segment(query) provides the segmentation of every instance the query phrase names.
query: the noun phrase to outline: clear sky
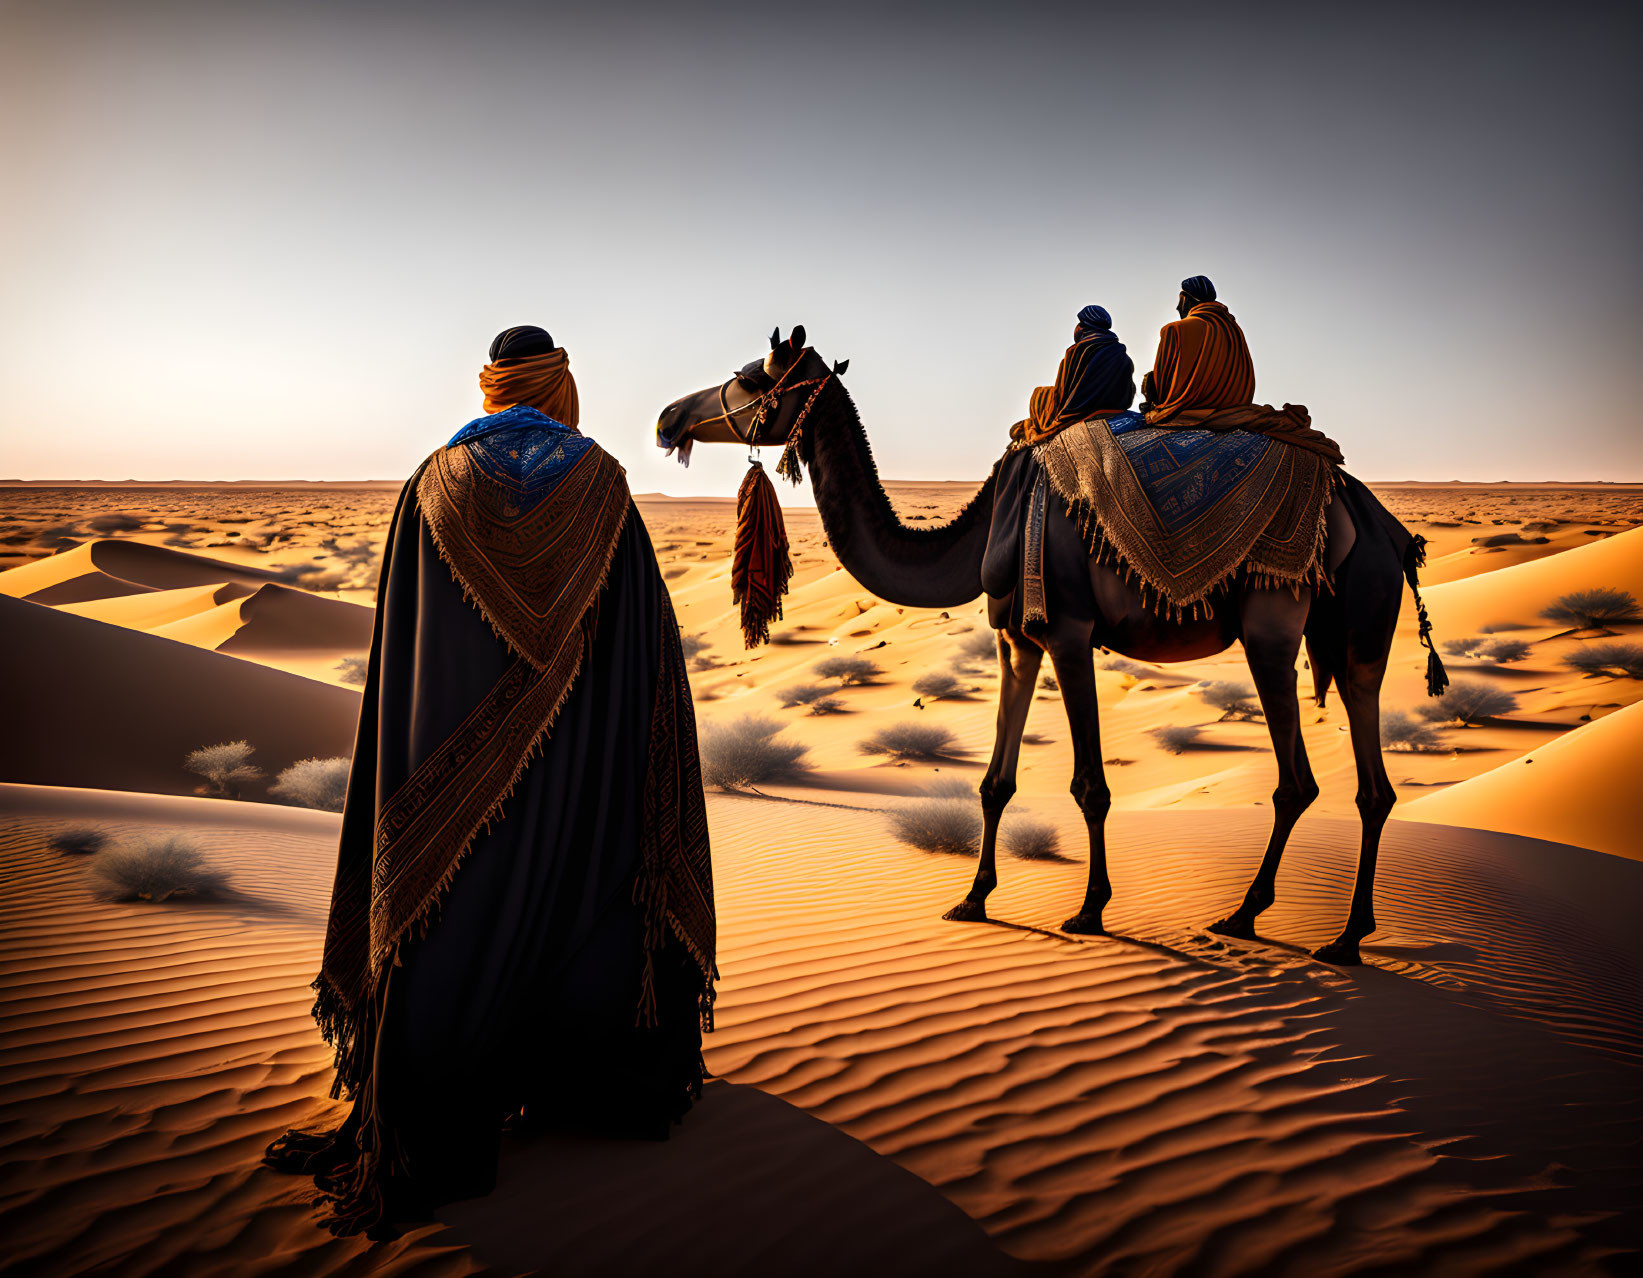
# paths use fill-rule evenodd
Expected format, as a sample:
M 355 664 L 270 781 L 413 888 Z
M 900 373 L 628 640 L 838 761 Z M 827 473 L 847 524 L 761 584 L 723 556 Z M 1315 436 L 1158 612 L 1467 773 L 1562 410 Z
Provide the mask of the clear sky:
M 475 379 L 493 333 L 520 322 L 545 325 L 570 352 L 587 430 L 625 461 L 634 490 L 731 494 L 745 464 L 733 448 L 700 449 L 688 473 L 652 447 L 657 409 L 764 352 L 770 328 L 802 323 L 823 355 L 852 360 L 848 381 L 888 476 L 981 480 L 1036 384 L 1051 380 L 1080 304 L 1103 303 L 1144 371 L 1184 275 L 1207 273 L 1249 334 L 1262 401 L 1306 403 L 1364 479 L 1643 479 L 1639 32 L 1632 5 L 976 5 L 101 4 L 0 2 L 0 244 L 0 477 L 399 478 L 480 408 Z

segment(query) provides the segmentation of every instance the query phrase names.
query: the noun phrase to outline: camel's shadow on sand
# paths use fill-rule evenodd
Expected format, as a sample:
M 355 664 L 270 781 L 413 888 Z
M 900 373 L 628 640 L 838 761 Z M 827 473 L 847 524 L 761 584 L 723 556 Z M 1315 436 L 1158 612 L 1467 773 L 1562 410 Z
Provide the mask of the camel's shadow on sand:
M 925 1182 L 841 1131 L 762 1091 L 717 1080 L 707 1084 L 699 1104 L 664 1144 L 555 1134 L 506 1137 L 496 1190 L 486 1198 L 451 1205 L 438 1214 L 448 1228 L 426 1241 L 465 1245 L 479 1262 L 500 1272 L 701 1275 L 847 1275 L 853 1273 L 939 1273 L 948 1276 L 1015 1274 L 1024 1267 L 997 1248 L 981 1227 Z

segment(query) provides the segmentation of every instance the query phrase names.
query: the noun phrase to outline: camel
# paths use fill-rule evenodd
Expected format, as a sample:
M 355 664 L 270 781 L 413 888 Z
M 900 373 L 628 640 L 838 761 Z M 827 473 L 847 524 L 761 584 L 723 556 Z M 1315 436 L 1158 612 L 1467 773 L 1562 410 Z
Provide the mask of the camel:
M 1100 744 L 1093 651 L 1099 647 L 1153 664 L 1203 659 L 1242 641 L 1279 767 L 1271 833 L 1262 861 L 1240 904 L 1208 928 L 1221 935 L 1256 940 L 1255 919 L 1274 903 L 1279 864 L 1293 826 L 1319 793 L 1301 737 L 1295 663 L 1305 640 L 1319 704 L 1333 679 L 1346 709 L 1358 780 L 1356 799 L 1362 822 L 1359 864 L 1346 923 L 1338 936 L 1311 953 L 1337 966 L 1360 963 L 1359 943 L 1376 930 L 1373 890 L 1380 836 L 1396 799 L 1380 754 L 1379 697 L 1406 578 L 1414 585 L 1414 559 L 1406 553 L 1409 536 L 1359 482 L 1340 472 L 1328 513 L 1327 567 L 1333 590 L 1254 589 L 1231 584 L 1208 618 L 1172 620 L 1157 615 L 1113 567 L 1095 561 L 1071 518 L 1054 508 L 1045 522 L 1044 579 L 1053 604 L 1048 632 L 1031 636 L 1008 625 L 997 633 L 1001 685 L 993 752 L 979 788 L 984 820 L 979 866 L 968 894 L 944 916 L 957 921 L 987 921 L 986 899 L 997 883 L 996 840 L 1001 816 L 1014 793 L 1021 739 L 1043 655 L 1048 654 L 1063 697 L 1073 748 L 1072 791 L 1090 836 L 1088 882 L 1080 909 L 1061 926 L 1070 934 L 1102 934 L 1104 909 L 1112 897 L 1103 828 L 1111 803 Z M 658 416 L 658 444 L 666 448 L 716 442 L 790 447 L 809 474 L 824 531 L 841 564 L 867 591 L 900 606 L 951 609 L 978 599 L 994 501 L 995 471 L 958 515 L 944 526 L 907 526 L 897 517 L 884 491 L 860 417 L 839 378 L 849 362 L 828 366 L 797 327 L 785 342 L 773 332 L 768 355 L 745 366 L 730 379 L 676 400 Z

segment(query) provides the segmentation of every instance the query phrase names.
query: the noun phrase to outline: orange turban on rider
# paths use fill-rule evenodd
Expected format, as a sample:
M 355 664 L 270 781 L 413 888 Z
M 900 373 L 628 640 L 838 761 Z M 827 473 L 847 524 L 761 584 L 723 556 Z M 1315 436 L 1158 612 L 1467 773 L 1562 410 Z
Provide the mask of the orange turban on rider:
M 485 413 L 494 413 L 522 404 L 536 409 L 564 425 L 575 427 L 579 424 L 579 400 L 576 384 L 568 366 L 568 353 L 562 348 L 540 350 L 543 343 L 551 347 L 553 340 L 540 330 L 531 329 L 530 337 L 540 334 L 540 338 L 524 348 L 540 352 L 517 356 L 507 353 L 522 344 L 516 340 L 511 345 L 504 340 L 525 330 L 507 330 L 493 345 L 493 360 L 482 369 L 479 379 Z

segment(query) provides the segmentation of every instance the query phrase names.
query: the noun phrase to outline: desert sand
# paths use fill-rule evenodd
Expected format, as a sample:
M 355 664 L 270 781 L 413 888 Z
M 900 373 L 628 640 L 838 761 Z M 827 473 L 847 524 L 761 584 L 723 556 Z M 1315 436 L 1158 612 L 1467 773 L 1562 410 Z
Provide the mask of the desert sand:
M 1626 1271 L 1643 1243 L 1643 940 L 1643 790 L 1635 784 L 1643 681 L 1568 666 L 1583 644 L 1643 641 L 1643 625 L 1574 632 L 1539 613 L 1570 589 L 1643 589 L 1643 488 L 1376 485 L 1387 505 L 1432 542 L 1424 592 L 1441 640 L 1522 639 L 1515 660 L 1446 655 L 1451 674 L 1512 694 L 1511 708 L 1469 727 L 1430 725 L 1423 749 L 1386 754 L 1401 800 L 1383 846 L 1375 934 L 1359 970 L 1330 969 L 1305 954 L 1340 927 L 1356 857 L 1355 779 L 1339 702 L 1303 707 L 1304 737 L 1324 794 L 1298 827 L 1258 943 L 1229 942 L 1203 929 L 1240 896 L 1263 846 L 1275 773 L 1263 724 L 1207 704 L 1203 684 L 1247 679 L 1239 651 L 1167 669 L 1125 663 L 1098 671 L 1116 897 L 1100 939 L 1062 935 L 1086 870 L 1064 717 L 1050 682 L 1038 690 L 1013 811 L 1054 826 L 1065 861 L 1003 860 L 991 926 L 943 923 L 974 863 L 899 844 L 888 813 L 938 780 L 975 785 L 990 749 L 996 683 L 980 601 L 950 614 L 899 608 L 869 596 L 836 565 L 812 510 L 787 512 L 798 572 L 772 646 L 743 650 L 729 593 L 730 501 L 639 499 L 688 638 L 700 722 L 766 715 L 807 748 L 808 772 L 751 793 L 710 793 L 724 973 L 704 1104 L 663 1148 L 538 1139 L 509 1145 L 498 1192 L 382 1246 L 323 1233 L 301 1185 L 256 1166 L 272 1134 L 330 1112 L 328 1056 L 307 1014 L 333 865 L 336 815 L 277 805 L 253 782 L 240 802 L 192 797 L 187 751 L 243 737 L 271 776 L 298 759 L 348 754 L 359 700 L 345 665 L 369 646 L 374 562 L 396 494 L 391 486 L 173 486 L 0 489 L 0 623 L 8 683 L 0 763 L 0 918 L 1 1220 L 22 1273 L 642 1272 L 664 1261 L 680 1273 L 1257 1273 Z M 187 837 L 231 885 L 222 901 L 115 904 L 94 892 L 93 857 L 53 850 L 53 835 L 80 828 Z M 1424 702 L 1424 657 L 1406 600 L 1383 706 L 1415 713 Z M 864 683 L 829 688 L 832 714 L 782 703 L 821 658 L 845 654 L 877 664 Z M 939 757 L 896 763 L 857 744 L 902 721 L 949 731 Z M 947 518 L 971 485 L 892 484 L 905 519 Z M 915 706 L 914 680 L 945 671 L 958 686 Z M 1154 730 L 1198 726 L 1198 742 L 1171 754 Z

